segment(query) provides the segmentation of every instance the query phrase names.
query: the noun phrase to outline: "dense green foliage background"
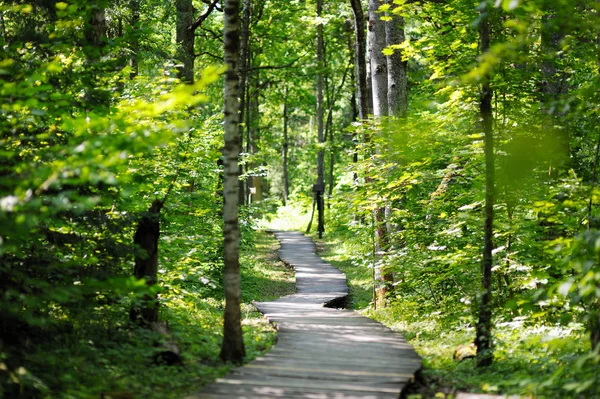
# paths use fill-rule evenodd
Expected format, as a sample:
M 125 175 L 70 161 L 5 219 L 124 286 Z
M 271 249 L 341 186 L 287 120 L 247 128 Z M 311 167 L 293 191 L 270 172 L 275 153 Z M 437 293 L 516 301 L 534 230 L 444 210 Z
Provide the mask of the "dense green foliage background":
M 519 393 L 552 398 L 598 397 L 598 350 L 590 347 L 590 334 L 600 329 L 600 244 L 597 179 L 599 98 L 598 2 L 587 0 L 488 1 L 492 31 L 492 51 L 480 56 L 478 37 L 480 1 L 393 1 L 381 7 L 392 20 L 404 17 L 406 41 L 385 50 L 408 61 L 409 110 L 408 117 L 357 121 L 353 19 L 349 4 L 341 0 L 326 2 L 322 18 L 316 18 L 314 2 L 296 0 L 252 0 L 251 5 L 248 76 L 242 157 L 245 206 L 241 209 L 242 243 L 242 288 L 244 303 L 275 297 L 292 291 L 287 271 L 270 268 L 273 240 L 254 232 L 257 227 L 306 228 L 310 214 L 318 150 L 326 150 L 327 189 L 326 242 L 336 244 L 327 256 L 349 275 L 354 307 L 404 332 L 425 359 L 426 375 L 433 384 L 470 390 Z M 195 84 L 183 84 L 177 76 L 176 2 L 151 0 L 140 2 L 139 22 L 133 19 L 132 2 L 34 0 L 27 3 L 4 1 L 0 7 L 0 390 L 6 397 L 98 397 L 101 391 L 131 391 L 142 397 L 177 397 L 227 370 L 217 359 L 222 307 L 222 245 L 220 153 L 222 145 L 222 16 L 217 8 L 195 33 Z M 493 288 L 496 356 L 494 367 L 476 372 L 471 360 L 451 360 L 458 345 L 472 343 L 479 304 L 485 171 L 479 107 L 481 78 L 492 75 L 496 171 Z M 134 234 L 139 219 L 155 199 L 163 200 L 158 285 L 150 286 L 133 278 Z M 162 320 L 168 321 L 174 339 L 183 349 L 184 365 L 155 365 L 152 359 L 161 339 L 156 333 L 129 325 L 128 313 L 132 303 L 158 291 Z M 250 358 L 273 343 L 273 334 L 245 304 L 245 339 Z M 325 73 L 326 144 L 316 144 L 315 73 Z M 379 265 L 395 275 L 385 308 L 373 309 L 373 269 Z M 376 251 L 374 209 L 387 208 L 384 223 L 391 239 L 385 251 Z M 283 205 L 284 171 L 282 160 L 284 123 L 288 129 L 290 199 Z M 314 53 L 316 24 L 324 24 L 326 64 L 319 70 Z M 194 0 L 195 18 L 210 5 Z M 97 24 L 102 9 L 106 24 Z M 137 59 L 137 77 L 131 62 Z

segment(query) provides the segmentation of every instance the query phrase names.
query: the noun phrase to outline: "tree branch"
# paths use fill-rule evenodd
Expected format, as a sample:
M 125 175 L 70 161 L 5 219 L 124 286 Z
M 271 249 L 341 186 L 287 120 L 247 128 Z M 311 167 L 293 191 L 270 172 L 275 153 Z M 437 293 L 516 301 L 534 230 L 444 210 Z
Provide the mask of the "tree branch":
M 192 24 L 188 29 L 189 29 L 194 32 L 197 28 L 201 26 L 201 25 L 208 17 L 216 7 L 219 0 L 213 0 L 212 3 L 204 2 L 209 5 L 205 12 L 198 17 Z
M 222 43 L 223 41 L 222 36 L 222 32 L 221 34 L 217 34 L 217 33 L 207 28 L 200 26 L 200 29 L 211 34 L 213 37 L 215 39 L 221 42 Z
M 195 57 L 204 56 L 202 55 L 207 55 L 218 60 L 222 61 L 223 59 L 223 57 L 222 56 L 218 56 L 213 54 L 209 52 L 204 52 L 196 54 L 195 53 Z
M 252 67 L 247 69 L 246 72 L 250 72 L 258 70 L 269 70 L 284 69 L 292 67 L 294 64 L 302 58 L 306 56 L 308 54 L 304 54 L 299 57 L 293 60 L 287 64 L 283 65 L 269 66 L 270 65 L 264 66 L 260 66 Z

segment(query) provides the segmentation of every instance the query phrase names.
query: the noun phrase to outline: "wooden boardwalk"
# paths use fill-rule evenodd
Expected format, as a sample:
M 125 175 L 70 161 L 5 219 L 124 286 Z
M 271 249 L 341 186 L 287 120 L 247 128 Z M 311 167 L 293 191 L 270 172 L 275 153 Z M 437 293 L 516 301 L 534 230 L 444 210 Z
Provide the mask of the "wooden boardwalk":
M 228 375 L 207 386 L 200 392 L 188 399 L 211 398 L 287 398 L 334 399 L 360 398 L 365 399 L 398 398 L 401 390 L 421 366 L 420 359 L 403 337 L 380 324 L 353 311 L 324 307 L 325 305 L 336 306 L 346 298 L 348 291 L 345 275 L 316 255 L 314 243 L 299 232 L 274 232 L 281 245 L 279 257 L 295 269 L 297 293 L 283 297 L 272 302 L 255 304 L 279 330 L 277 343 L 269 353 L 242 367 L 236 368 Z

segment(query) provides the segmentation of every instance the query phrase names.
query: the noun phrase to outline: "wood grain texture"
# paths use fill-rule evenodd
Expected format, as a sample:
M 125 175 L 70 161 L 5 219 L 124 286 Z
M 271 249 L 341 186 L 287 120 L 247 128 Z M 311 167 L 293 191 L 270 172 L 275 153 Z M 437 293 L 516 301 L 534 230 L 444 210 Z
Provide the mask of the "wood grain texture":
M 381 324 L 352 311 L 324 307 L 329 303 L 349 295 L 345 275 L 316 255 L 314 243 L 299 232 L 274 232 L 281 245 L 279 257 L 295 269 L 297 293 L 269 302 L 254 304 L 279 329 L 278 342 L 269 353 L 242 367 L 236 368 L 228 375 L 207 386 L 202 391 L 187 399 L 234 398 L 284 398 L 341 399 L 358 398 L 365 399 L 398 398 L 402 389 L 412 378 L 421 365 L 421 360 L 404 338 Z

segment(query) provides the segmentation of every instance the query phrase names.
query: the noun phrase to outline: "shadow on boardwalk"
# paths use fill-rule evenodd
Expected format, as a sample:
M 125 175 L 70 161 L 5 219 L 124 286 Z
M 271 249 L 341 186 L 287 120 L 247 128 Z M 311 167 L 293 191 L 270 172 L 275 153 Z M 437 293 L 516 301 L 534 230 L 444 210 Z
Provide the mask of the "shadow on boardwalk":
M 308 238 L 297 232 L 274 232 L 281 245 L 279 257 L 294 268 L 296 275 L 297 293 L 280 298 L 275 301 L 255 304 L 279 329 L 278 342 L 268 354 L 232 371 L 229 375 L 207 386 L 200 392 L 187 399 L 210 398 L 289 398 L 334 399 L 361 398 L 365 399 L 398 398 L 401 391 L 421 365 L 420 359 L 403 337 L 377 322 L 348 310 L 329 308 L 324 305 L 342 302 L 348 293 L 345 275 L 316 255 L 314 243 Z

